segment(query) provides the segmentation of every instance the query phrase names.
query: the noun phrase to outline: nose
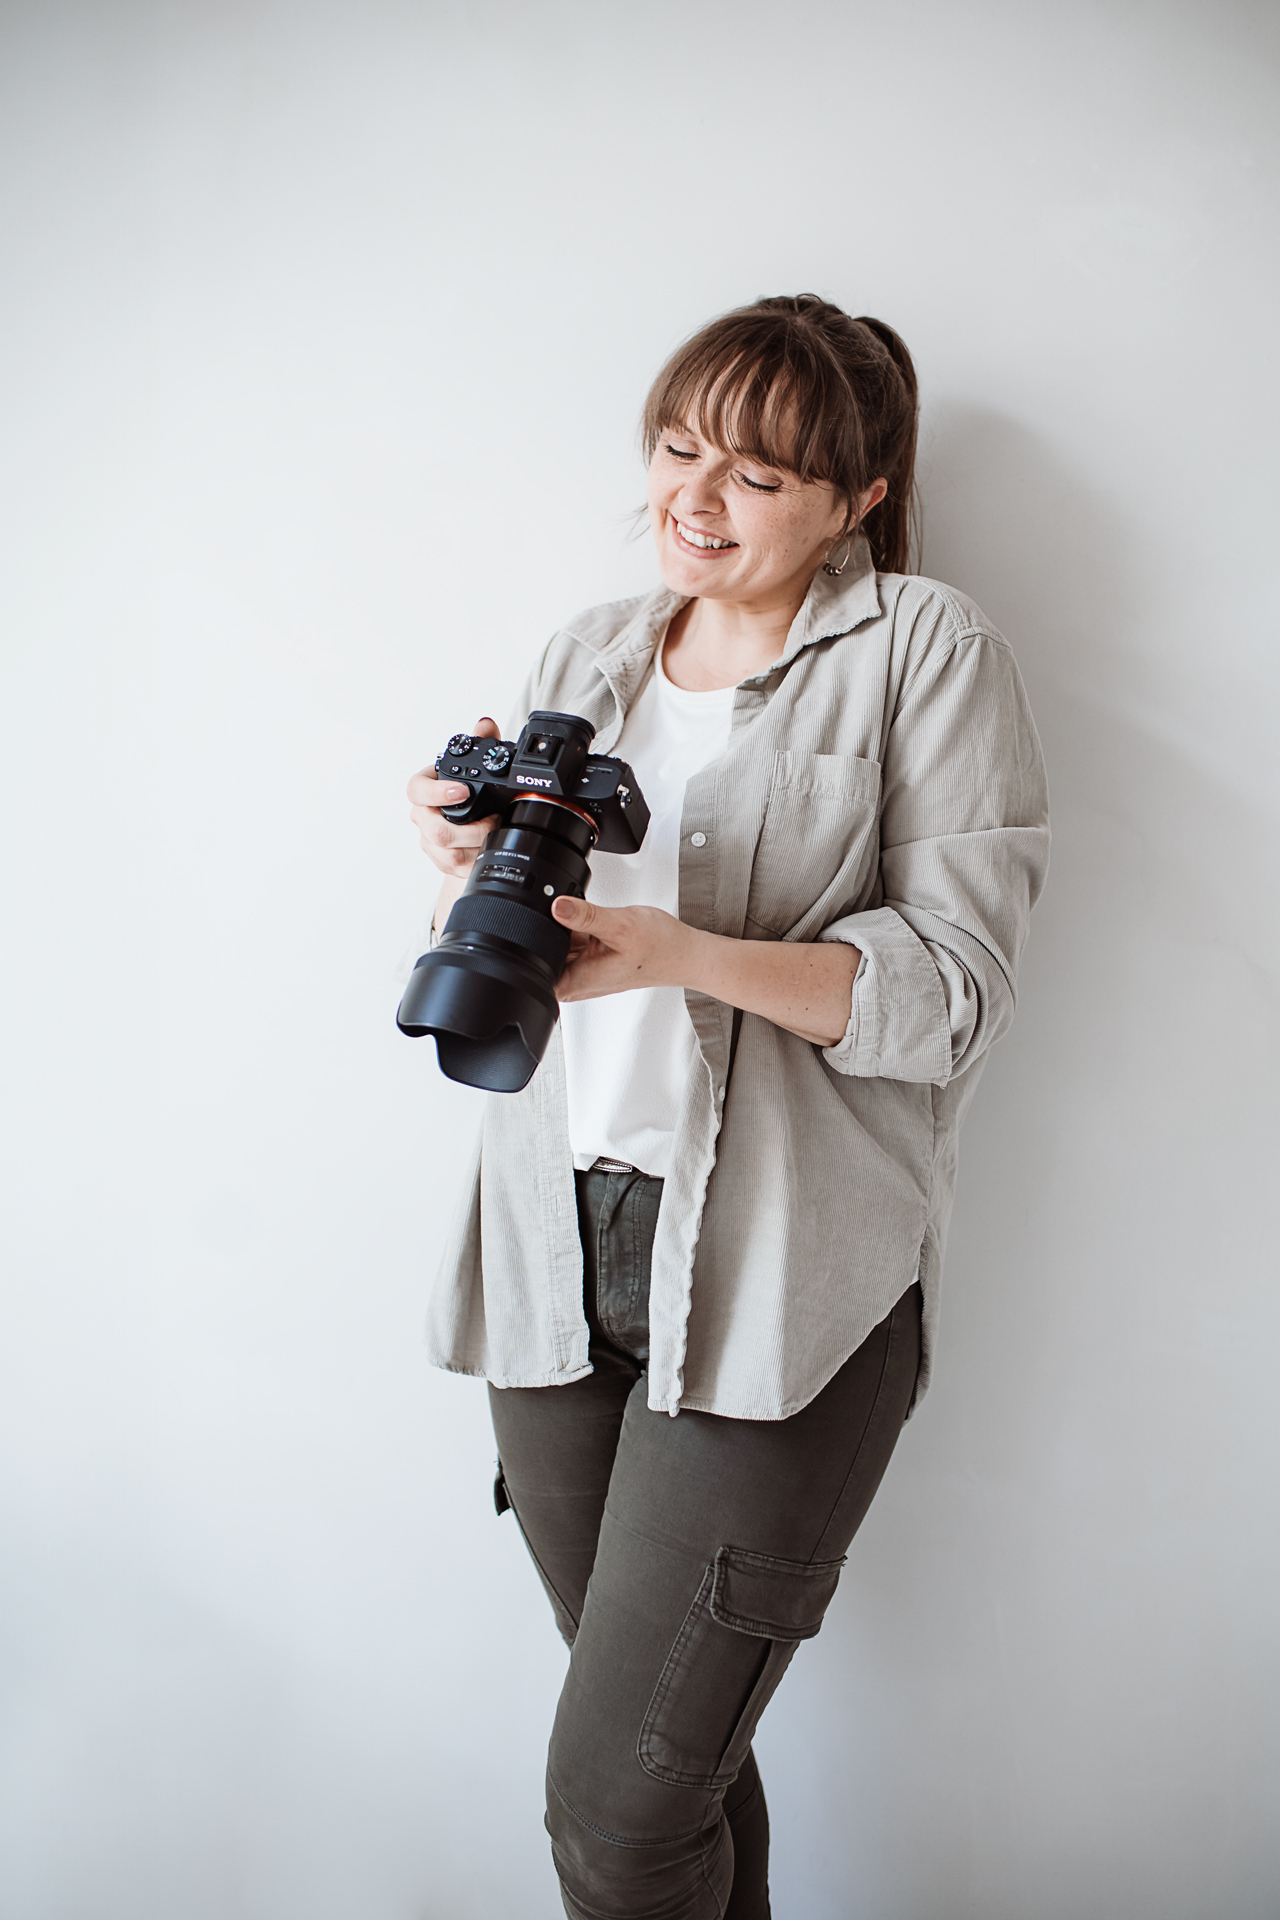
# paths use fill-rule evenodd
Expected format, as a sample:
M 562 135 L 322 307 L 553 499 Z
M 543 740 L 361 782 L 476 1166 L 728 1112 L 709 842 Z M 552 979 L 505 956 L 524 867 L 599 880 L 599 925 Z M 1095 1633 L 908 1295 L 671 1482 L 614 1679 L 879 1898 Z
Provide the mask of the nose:
M 679 516 L 691 519 L 700 514 L 718 514 L 723 508 L 723 493 L 720 477 L 713 471 L 704 470 L 688 475 L 677 497 Z

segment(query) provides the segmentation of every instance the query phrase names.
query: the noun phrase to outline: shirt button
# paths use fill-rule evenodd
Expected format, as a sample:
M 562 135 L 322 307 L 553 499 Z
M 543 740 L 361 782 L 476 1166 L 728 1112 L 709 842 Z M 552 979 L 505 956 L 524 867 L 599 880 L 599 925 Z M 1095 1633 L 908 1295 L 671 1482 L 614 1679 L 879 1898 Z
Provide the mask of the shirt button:
M 691 836 L 691 844 L 695 847 L 700 848 L 705 845 L 707 836 L 701 832 L 694 832 Z
M 725 1096 L 725 1087 L 721 1086 L 717 1088 L 717 1098 L 723 1100 Z

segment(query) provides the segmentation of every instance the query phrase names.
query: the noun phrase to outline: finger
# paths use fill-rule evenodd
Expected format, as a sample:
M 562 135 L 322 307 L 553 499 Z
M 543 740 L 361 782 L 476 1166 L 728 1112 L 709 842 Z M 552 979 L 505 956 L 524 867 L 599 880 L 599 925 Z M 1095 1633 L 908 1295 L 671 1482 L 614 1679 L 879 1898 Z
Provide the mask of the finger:
M 500 730 L 495 720 L 489 716 L 483 716 L 476 725 L 474 737 L 483 738 L 500 738 Z
M 419 804 L 441 805 L 465 798 L 469 790 L 466 784 L 455 779 L 440 779 L 433 765 L 419 770 L 410 778 L 406 790 L 411 800 Z
M 437 810 L 415 806 L 411 811 L 410 817 L 419 830 L 423 846 L 429 850 L 469 849 L 477 853 L 497 823 L 496 815 L 475 823 L 457 824 L 445 820 Z
M 456 804 L 466 799 L 470 789 L 462 782 L 436 779 L 434 772 L 423 770 L 411 778 L 407 788 L 408 797 L 414 804 L 437 808 L 447 805 Z
M 413 809 L 412 815 L 422 832 L 430 837 L 439 847 L 479 849 L 498 824 L 497 816 L 491 816 L 484 820 L 461 824 L 450 822 L 433 809 Z
M 622 990 L 635 984 L 628 969 L 620 965 L 618 956 L 592 942 L 582 953 L 572 956 L 556 984 L 556 996 L 561 1002 L 599 997 Z
M 479 857 L 481 849 L 473 847 L 443 847 L 424 839 L 422 843 L 424 851 L 439 870 L 449 875 L 469 877 Z

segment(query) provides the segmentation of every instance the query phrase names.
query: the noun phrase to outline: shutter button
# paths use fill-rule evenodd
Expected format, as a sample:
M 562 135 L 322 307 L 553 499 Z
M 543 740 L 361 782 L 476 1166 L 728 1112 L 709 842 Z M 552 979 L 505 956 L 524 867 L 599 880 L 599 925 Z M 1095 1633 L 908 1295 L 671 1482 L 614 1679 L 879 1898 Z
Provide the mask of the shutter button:
M 691 836 L 691 843 L 694 847 L 701 848 L 706 844 L 706 835 L 701 832 L 694 832 Z

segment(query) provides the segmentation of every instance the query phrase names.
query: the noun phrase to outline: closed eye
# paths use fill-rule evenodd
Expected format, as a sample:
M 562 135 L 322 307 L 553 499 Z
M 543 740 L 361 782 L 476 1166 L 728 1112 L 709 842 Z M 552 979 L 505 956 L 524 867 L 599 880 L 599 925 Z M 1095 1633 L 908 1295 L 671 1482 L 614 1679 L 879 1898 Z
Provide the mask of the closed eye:
M 755 480 L 745 473 L 740 471 L 735 476 L 742 485 L 753 492 L 775 493 L 781 490 L 783 482 L 767 483 Z M 695 462 L 700 456 L 696 451 L 680 447 L 670 442 L 664 442 L 664 449 L 670 456 L 683 463 Z

